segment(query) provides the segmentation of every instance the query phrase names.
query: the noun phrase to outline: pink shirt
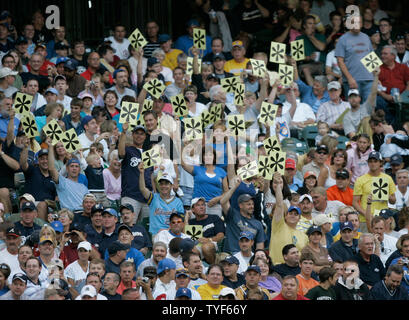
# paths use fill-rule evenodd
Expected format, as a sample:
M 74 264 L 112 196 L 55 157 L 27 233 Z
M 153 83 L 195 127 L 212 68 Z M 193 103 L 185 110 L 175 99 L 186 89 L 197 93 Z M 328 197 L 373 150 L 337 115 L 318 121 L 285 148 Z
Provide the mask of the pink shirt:
M 347 164 L 346 168 L 350 170 L 352 172 L 351 183 L 352 184 L 354 184 L 357 178 L 367 173 L 368 173 L 369 169 L 368 164 L 368 159 L 369 153 L 374 150 L 370 147 L 366 152 L 362 154 L 358 158 L 357 149 L 357 144 L 353 143 L 351 149 L 347 150 L 347 155 L 348 157 Z
M 117 179 L 112 175 L 111 171 L 107 168 L 103 170 L 104 186 L 108 200 L 119 200 L 121 196 L 121 176 Z

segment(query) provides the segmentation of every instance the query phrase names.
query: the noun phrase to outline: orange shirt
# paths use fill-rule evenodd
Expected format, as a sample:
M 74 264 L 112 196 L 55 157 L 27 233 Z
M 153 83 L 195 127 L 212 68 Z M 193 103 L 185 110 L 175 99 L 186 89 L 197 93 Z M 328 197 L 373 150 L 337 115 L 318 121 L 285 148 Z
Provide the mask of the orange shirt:
M 308 280 L 304 278 L 301 274 L 299 274 L 295 276 L 298 280 L 299 284 L 299 288 L 297 294 L 303 296 L 308 293 L 309 290 L 319 285 L 319 282 L 312 278 L 308 279 Z
M 117 289 L 116 293 L 122 295 L 122 294 L 125 289 L 129 289 L 128 288 L 127 286 L 126 288 L 124 284 L 123 281 L 121 281 Z M 136 288 L 136 282 L 132 280 L 132 286 L 130 287 L 135 288 Z
M 342 191 L 335 185 L 327 189 L 327 196 L 328 200 L 337 200 L 343 203 L 348 206 L 352 206 L 353 196 L 353 190 L 349 187 L 347 187 L 345 191 Z

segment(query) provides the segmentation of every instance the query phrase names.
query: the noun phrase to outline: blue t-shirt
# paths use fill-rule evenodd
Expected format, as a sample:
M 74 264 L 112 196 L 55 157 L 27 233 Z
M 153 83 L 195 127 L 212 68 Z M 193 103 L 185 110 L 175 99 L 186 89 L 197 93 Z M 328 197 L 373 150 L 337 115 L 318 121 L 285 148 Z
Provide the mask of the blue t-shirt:
M 89 192 L 88 188 L 84 184 L 77 182 L 71 180 L 59 174 L 59 182 L 56 186 L 57 193 L 60 201 L 61 208 L 66 208 L 72 211 L 78 210 L 82 209 L 82 204 L 84 196 Z
M 193 38 L 188 35 L 182 35 L 176 40 L 175 44 L 175 48 L 181 50 L 186 54 L 191 57 L 193 56 L 191 50 L 189 50 L 193 45 Z M 210 36 L 206 36 L 206 49 L 203 54 L 204 55 L 205 55 L 211 52 L 211 43 L 212 39 Z
M 226 235 L 224 245 L 224 252 L 228 252 L 232 254 L 236 253 L 240 251 L 239 242 L 240 233 L 244 231 L 250 231 L 254 236 L 254 243 L 264 243 L 265 239 L 265 233 L 262 225 L 260 221 L 253 218 L 247 218 L 241 215 L 240 211 L 230 207 L 229 211 L 225 217 L 226 229 Z
M 8 118 L 4 118 L 0 113 L 0 138 L 5 139 L 7 135 L 7 131 L 9 122 L 11 120 Z M 20 120 L 16 118 L 14 118 L 14 136 L 18 135 L 17 134 L 20 123 Z
M 223 180 L 227 175 L 225 171 L 219 167 L 215 167 L 214 170 L 215 176 L 211 178 L 206 173 L 206 168 L 203 166 L 195 166 L 192 174 L 194 177 L 194 183 L 193 198 L 200 197 L 204 197 L 207 202 L 216 197 L 219 197 L 223 192 Z
M 149 231 L 152 235 L 152 237 L 158 233 L 162 229 L 169 229 L 169 219 L 171 214 L 175 212 L 184 212 L 183 202 L 178 198 L 174 197 L 166 201 L 160 197 L 160 193 L 152 193 L 148 201 L 150 212 L 150 218 Z
M 365 68 L 364 64 L 361 63 L 361 59 L 373 51 L 373 47 L 370 38 L 365 34 L 361 32 L 357 35 L 355 35 L 350 32 L 346 32 L 345 34 L 340 37 L 338 42 L 335 48 L 335 57 L 343 57 L 347 68 L 353 78 L 357 81 L 369 81 L 373 80 L 373 75 Z M 343 77 L 344 81 L 346 81 L 345 75 Z
M 131 247 L 127 253 L 126 256 L 125 260 L 134 262 L 135 266 L 135 270 L 137 270 L 139 266 L 145 259 L 143 254 L 138 250 L 132 247 Z M 105 250 L 104 260 L 107 261 L 109 258 L 108 249 Z
M 50 175 L 46 177 L 42 173 L 39 167 L 29 164 L 29 165 L 26 171 L 24 171 L 25 181 L 24 193 L 28 193 L 32 195 L 38 201 L 50 200 L 54 200 L 57 194 L 55 184 L 54 184 Z M 38 187 L 41 186 L 41 188 Z
M 217 159 L 216 162 L 216 166 L 221 168 L 227 171 L 228 159 L 227 151 L 227 147 L 225 143 L 221 144 L 215 144 L 214 142 L 213 147 L 213 148 L 216 152 Z
M 318 109 L 321 104 L 330 100 L 330 98 L 328 92 L 329 91 L 325 91 L 323 97 L 319 100 L 315 94 L 313 92 L 313 87 L 309 86 L 306 84 L 301 80 L 297 80 L 296 82 L 298 85 L 301 97 L 301 102 L 308 104 L 316 114 L 317 113 Z
M 140 173 L 138 167 L 139 164 L 142 160 L 142 154 L 141 150 L 133 146 L 125 147 L 125 156 L 122 162 L 121 177 L 121 197 L 129 197 L 138 201 L 146 203 L 146 201 L 139 189 L 139 177 Z M 145 185 L 148 190 L 152 190 L 151 176 L 153 172 L 153 167 L 149 167 L 151 168 L 145 169 Z

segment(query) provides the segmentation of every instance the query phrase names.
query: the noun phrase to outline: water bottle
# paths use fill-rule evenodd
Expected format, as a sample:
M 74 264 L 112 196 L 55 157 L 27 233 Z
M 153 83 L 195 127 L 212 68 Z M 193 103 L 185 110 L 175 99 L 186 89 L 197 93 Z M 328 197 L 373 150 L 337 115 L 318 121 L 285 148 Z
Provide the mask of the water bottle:
M 400 92 L 398 88 L 392 88 L 391 90 L 391 94 L 395 103 L 398 103 L 399 102 Z

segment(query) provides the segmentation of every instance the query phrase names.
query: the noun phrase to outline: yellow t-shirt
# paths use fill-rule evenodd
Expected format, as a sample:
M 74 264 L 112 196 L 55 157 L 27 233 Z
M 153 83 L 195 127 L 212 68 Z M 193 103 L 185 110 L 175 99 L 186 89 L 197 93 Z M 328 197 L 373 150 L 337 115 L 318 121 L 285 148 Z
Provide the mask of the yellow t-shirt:
M 249 60 L 247 57 L 243 62 L 239 63 L 238 63 L 233 59 L 230 60 L 226 62 L 224 66 L 224 70 L 227 72 L 233 73 L 236 76 L 240 75 L 241 72 L 246 69 L 246 65 Z
M 162 65 L 171 69 L 172 70 L 177 67 L 177 56 L 181 53 L 183 53 L 184 52 L 178 49 L 172 49 L 170 52 L 166 53 L 165 58 L 162 62 Z
M 270 258 L 272 258 L 273 264 L 285 263 L 282 255 L 282 249 L 285 245 L 290 244 L 294 244 L 300 252 L 308 243 L 308 239 L 307 235 L 303 232 L 289 227 L 285 222 L 283 217 L 280 221 L 276 222 L 273 216 L 270 245 L 269 250 Z
M 363 209 L 366 210 L 367 204 L 367 196 L 371 193 L 372 187 L 372 181 L 374 177 L 368 173 L 360 177 L 359 176 L 354 185 L 354 191 L 353 196 L 357 195 L 361 196 L 360 204 Z M 388 197 L 396 192 L 396 187 L 391 177 L 385 173 L 381 173 L 381 174 L 375 178 L 381 178 L 388 183 Z M 388 201 L 373 201 L 371 207 L 371 212 L 373 216 L 375 210 L 380 210 L 388 208 Z M 360 222 L 365 222 L 366 220 L 364 216 L 359 215 Z
M 217 300 L 219 299 L 219 295 L 221 290 L 227 286 L 221 285 L 219 285 L 219 287 L 215 289 L 216 288 L 211 287 L 207 282 L 206 284 L 200 285 L 197 289 L 203 301 L 204 300 Z

